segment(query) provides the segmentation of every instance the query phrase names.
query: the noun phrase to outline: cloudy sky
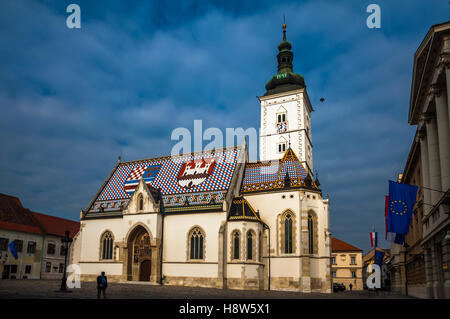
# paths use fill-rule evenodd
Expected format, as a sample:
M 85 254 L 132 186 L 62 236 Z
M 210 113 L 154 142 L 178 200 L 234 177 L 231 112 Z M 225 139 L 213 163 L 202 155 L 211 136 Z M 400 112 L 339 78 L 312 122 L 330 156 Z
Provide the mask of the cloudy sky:
M 374 225 L 384 238 L 384 196 L 388 190 L 387 182 L 403 170 L 415 130 L 407 122 L 413 55 L 431 25 L 449 20 L 450 6 L 447 0 L 401 1 L 283 1 L 102 1 L 60 0 L 27 1 L 5 0 L 0 5 L 0 192 L 17 196 L 29 209 L 77 220 L 81 209 L 86 207 L 120 156 L 126 160 L 169 154 L 174 142 L 169 139 L 175 127 L 192 128 L 194 119 L 202 119 L 204 127 L 259 127 L 259 104 L 255 96 L 265 93 L 264 85 L 276 71 L 277 46 L 282 37 L 281 26 L 284 13 L 288 27 L 287 37 L 294 47 L 294 71 L 303 75 L 315 111 L 312 115 L 314 165 L 318 170 L 324 194 L 329 194 L 331 202 L 331 226 L 333 235 L 366 250 L 370 248 L 369 233 Z M 72 2 L 81 6 L 81 29 L 68 29 L 66 8 Z M 368 29 L 366 8 L 372 2 L 381 6 L 381 29 Z

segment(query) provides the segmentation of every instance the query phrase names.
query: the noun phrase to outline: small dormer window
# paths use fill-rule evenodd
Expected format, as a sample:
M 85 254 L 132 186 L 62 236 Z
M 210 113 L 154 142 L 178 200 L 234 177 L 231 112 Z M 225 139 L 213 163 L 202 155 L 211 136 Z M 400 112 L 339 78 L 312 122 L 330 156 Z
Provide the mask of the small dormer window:
M 138 204 L 138 208 L 141 212 L 143 209 L 143 197 L 141 193 L 139 196 Z

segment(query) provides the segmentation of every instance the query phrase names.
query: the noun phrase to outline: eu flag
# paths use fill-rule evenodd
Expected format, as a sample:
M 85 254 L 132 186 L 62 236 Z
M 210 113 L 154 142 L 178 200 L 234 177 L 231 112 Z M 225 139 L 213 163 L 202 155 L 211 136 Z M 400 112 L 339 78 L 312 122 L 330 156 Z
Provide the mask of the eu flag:
M 14 258 L 16 259 L 18 258 L 17 249 L 16 251 L 15 241 L 12 241 L 8 246 Z
M 389 199 L 388 210 L 389 208 L 388 217 L 388 232 L 405 235 L 408 233 L 409 227 L 412 217 L 413 209 L 417 195 L 418 187 L 413 185 L 398 183 L 393 181 L 389 181 Z

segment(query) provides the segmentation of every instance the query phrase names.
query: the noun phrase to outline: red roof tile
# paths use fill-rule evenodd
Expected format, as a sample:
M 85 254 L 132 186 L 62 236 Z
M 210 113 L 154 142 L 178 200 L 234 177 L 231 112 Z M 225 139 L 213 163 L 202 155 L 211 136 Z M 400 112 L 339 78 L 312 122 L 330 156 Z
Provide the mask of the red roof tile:
M 333 237 L 332 240 L 332 251 L 362 251 L 362 249 L 360 249 L 343 241 Z
M 70 234 L 69 237 L 72 238 L 76 235 L 80 228 L 80 224 L 81 223 L 58 217 L 43 214 L 35 212 L 31 212 L 37 220 L 37 221 L 44 229 L 47 234 L 49 234 L 63 237 L 65 235 L 65 231 L 68 230 Z
M 47 234 L 59 236 L 64 236 L 66 230 L 69 230 L 70 236 L 72 239 L 80 228 L 80 223 L 66 219 L 34 212 L 28 209 L 23 207 L 19 199 L 16 197 L 0 193 L 0 228 L 9 230 L 25 232 L 37 234 Z
M 0 228 L 5 229 L 16 231 L 33 233 L 36 234 L 43 234 L 43 231 L 35 221 L 31 211 L 23 207 L 20 201 L 17 197 L 7 195 L 0 193 Z

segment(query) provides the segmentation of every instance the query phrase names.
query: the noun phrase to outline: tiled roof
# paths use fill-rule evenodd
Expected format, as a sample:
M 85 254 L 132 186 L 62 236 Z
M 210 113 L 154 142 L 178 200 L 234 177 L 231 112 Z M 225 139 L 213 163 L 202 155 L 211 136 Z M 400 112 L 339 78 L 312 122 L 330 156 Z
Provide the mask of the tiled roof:
M 287 187 L 304 187 L 318 190 L 317 186 L 307 172 L 292 149 L 288 148 L 282 159 L 272 161 L 264 162 L 246 163 L 245 172 L 241 188 L 242 193 L 276 190 L 283 189 Z
M 224 200 L 232 179 L 238 159 L 242 151 L 242 147 L 232 147 L 205 152 L 192 153 L 176 156 L 170 156 L 118 163 L 87 209 L 86 217 L 120 213 L 121 209 L 126 206 L 140 180 L 143 179 L 147 185 L 161 191 L 164 206 L 167 210 L 184 210 L 183 207 L 187 207 L 191 210 L 195 207 L 205 207 L 210 205 L 221 206 Z
M 31 212 L 37 220 L 37 221 L 44 229 L 47 234 L 64 237 L 67 229 L 69 232 L 69 237 L 72 238 L 78 233 L 80 227 L 80 223 L 70 220 L 48 215 L 43 214 L 35 212 Z
M 339 239 L 333 237 L 332 240 L 332 251 L 362 251 L 362 250 L 358 248 Z
M 19 199 L 16 197 L 0 193 L 0 228 L 10 230 L 31 233 L 38 234 L 42 234 L 44 233 L 38 225 L 33 218 L 31 211 L 23 207 Z
M 59 236 L 64 236 L 66 230 L 69 230 L 71 238 L 78 232 L 81 223 L 73 221 L 35 212 L 23 207 L 19 199 L 16 197 L 0 193 L 0 228 L 10 230 L 43 235 L 44 234 L 49 234 Z
M 251 205 L 242 197 L 235 197 L 232 202 L 230 209 L 228 220 L 245 220 L 258 221 L 262 222 L 258 212 L 255 212 L 255 211 Z

